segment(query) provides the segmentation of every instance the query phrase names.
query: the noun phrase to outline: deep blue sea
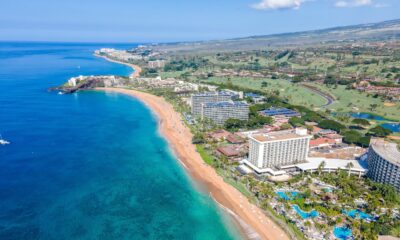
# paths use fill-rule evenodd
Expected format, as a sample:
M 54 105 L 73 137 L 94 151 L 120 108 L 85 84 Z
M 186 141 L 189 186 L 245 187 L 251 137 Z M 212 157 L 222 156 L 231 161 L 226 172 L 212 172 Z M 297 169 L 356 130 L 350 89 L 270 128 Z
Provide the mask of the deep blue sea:
M 104 74 L 128 75 L 132 70 L 128 67 L 109 62 L 91 55 L 94 50 L 103 47 L 130 48 L 136 45 L 23 43 L 0 43 L 0 134 L 12 144 L 0 146 L 0 239 L 30 239 L 106 239 L 219 239 L 235 239 L 238 234 L 229 218 L 222 213 L 208 195 L 192 182 L 172 155 L 165 140 L 157 134 L 157 123 L 148 109 L 138 101 L 128 96 L 91 91 L 59 96 L 56 92 L 48 92 L 47 88 L 61 84 L 71 77 L 79 75 Z

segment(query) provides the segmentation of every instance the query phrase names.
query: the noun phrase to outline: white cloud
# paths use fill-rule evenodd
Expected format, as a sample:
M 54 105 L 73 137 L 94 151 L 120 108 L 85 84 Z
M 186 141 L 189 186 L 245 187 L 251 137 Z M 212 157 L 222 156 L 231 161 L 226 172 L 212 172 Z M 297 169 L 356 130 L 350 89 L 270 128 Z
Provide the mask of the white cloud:
M 372 0 L 339 0 L 341 1 L 337 1 L 335 4 L 336 7 L 356 7 L 365 6 L 369 6 L 373 5 L 373 4 Z
M 299 9 L 301 5 L 305 2 L 312 1 L 317 1 L 315 0 L 260 0 L 260 2 L 252 5 L 252 7 L 259 10 L 288 9 Z M 387 5 L 386 4 L 378 3 L 377 4 L 375 0 L 334 0 L 334 5 L 337 7 L 343 7 L 341 8 L 350 7 L 360 7 L 364 6 L 379 7 L 387 7 Z
M 253 8 L 261 10 L 272 9 L 298 9 L 305 0 L 262 0 L 259 3 L 252 5 Z

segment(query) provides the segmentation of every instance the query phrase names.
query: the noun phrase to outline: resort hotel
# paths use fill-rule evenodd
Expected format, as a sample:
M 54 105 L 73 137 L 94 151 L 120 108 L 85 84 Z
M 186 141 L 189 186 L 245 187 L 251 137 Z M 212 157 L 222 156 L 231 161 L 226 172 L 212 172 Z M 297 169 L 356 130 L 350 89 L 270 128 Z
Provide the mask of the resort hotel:
M 244 160 L 244 163 L 250 167 L 258 173 L 262 173 L 283 174 L 282 172 L 274 173 L 273 169 L 277 169 L 281 166 L 304 162 L 308 156 L 309 143 L 311 136 L 307 134 L 307 130 L 304 128 L 297 128 L 294 130 L 290 130 L 280 131 L 262 134 L 251 135 L 249 138 L 249 155 L 248 160 Z
M 383 183 L 391 185 L 396 188 L 397 191 L 400 191 L 400 152 L 397 148 L 397 144 L 387 142 L 383 139 L 376 139 L 372 138 L 370 144 L 368 155 L 368 171 L 367 176 L 376 182 Z
M 201 116 L 202 110 L 202 105 L 205 103 L 209 103 L 224 102 L 232 100 L 236 100 L 240 98 L 240 96 L 237 92 L 231 91 L 220 91 L 218 92 L 206 92 L 192 95 L 190 103 L 192 111 L 192 114 L 197 116 Z
M 212 120 L 215 124 L 220 125 L 224 125 L 225 121 L 231 118 L 241 120 L 248 120 L 249 116 L 249 106 L 247 103 L 238 101 L 224 101 L 226 102 L 204 103 L 202 104 L 201 113 L 201 119 L 208 119 Z
M 309 146 L 311 135 L 307 135 L 307 130 L 303 128 L 298 128 L 291 130 L 279 131 L 261 134 L 249 135 L 249 158 L 242 160 L 241 170 L 245 172 L 253 171 L 257 174 L 267 174 L 271 176 L 288 176 L 288 174 L 303 172 L 314 172 L 320 170 L 323 172 L 333 172 L 339 170 L 346 170 L 351 174 L 355 174 L 361 176 L 366 174 L 367 168 L 363 161 L 353 160 L 318 158 L 314 158 L 308 157 Z

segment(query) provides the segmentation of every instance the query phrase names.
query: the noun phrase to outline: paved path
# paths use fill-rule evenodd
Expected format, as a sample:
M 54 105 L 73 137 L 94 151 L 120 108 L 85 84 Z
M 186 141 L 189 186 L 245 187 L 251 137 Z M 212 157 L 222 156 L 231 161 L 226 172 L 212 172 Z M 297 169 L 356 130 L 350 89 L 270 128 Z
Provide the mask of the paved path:
M 321 96 L 326 99 L 327 102 L 323 105 L 319 106 L 322 107 L 327 107 L 334 103 L 335 99 L 327 94 L 306 84 L 301 84 L 301 86 Z

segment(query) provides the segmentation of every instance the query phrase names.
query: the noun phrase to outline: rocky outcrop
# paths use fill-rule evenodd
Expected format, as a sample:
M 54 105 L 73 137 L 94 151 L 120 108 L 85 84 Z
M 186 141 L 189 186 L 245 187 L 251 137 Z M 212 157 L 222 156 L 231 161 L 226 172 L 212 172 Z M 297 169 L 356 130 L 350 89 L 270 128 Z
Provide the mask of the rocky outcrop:
M 48 89 L 51 91 L 60 91 L 64 93 L 73 93 L 77 91 L 82 90 L 92 89 L 98 87 L 104 87 L 104 83 L 103 79 L 99 79 L 93 78 L 83 81 L 82 81 L 75 85 L 77 86 L 62 85 L 64 86 L 55 87 Z

